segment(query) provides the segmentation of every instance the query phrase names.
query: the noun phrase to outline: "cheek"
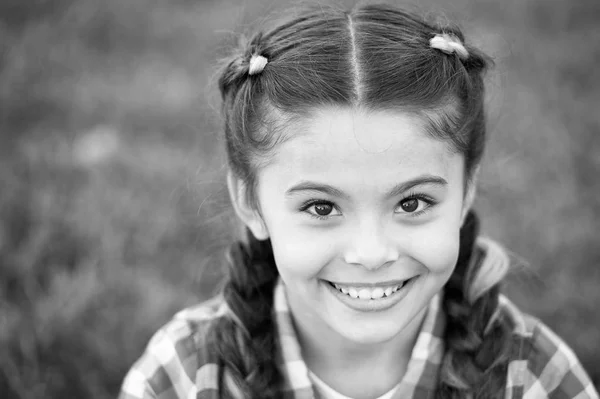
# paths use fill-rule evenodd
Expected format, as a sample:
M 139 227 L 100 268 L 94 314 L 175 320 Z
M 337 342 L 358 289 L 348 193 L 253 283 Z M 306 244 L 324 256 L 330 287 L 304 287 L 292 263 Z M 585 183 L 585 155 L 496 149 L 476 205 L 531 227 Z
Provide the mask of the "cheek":
M 276 264 L 281 275 L 285 278 L 286 275 L 302 278 L 303 277 L 310 278 L 318 274 L 334 257 L 334 250 L 332 244 L 326 240 L 319 240 L 315 238 L 313 233 L 312 239 L 296 229 L 283 226 L 281 231 L 275 230 L 271 236 L 271 240 Z
M 421 258 L 423 264 L 433 273 L 437 273 L 449 276 L 454 269 L 457 261 L 460 245 L 460 230 L 462 222 L 462 209 L 463 203 L 462 190 L 456 189 L 448 198 L 439 216 L 433 223 L 422 226 L 417 233 L 413 242 L 417 249 L 416 251 Z
M 427 268 L 432 273 L 448 275 L 452 272 L 457 261 L 460 244 L 459 235 L 459 223 L 447 224 L 434 224 L 420 228 L 411 241 L 412 256 Z

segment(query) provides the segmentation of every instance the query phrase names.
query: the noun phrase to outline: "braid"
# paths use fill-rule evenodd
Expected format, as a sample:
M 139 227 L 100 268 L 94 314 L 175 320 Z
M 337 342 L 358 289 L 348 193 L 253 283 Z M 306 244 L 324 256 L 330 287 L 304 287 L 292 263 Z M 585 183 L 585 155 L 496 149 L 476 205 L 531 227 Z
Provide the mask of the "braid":
M 270 240 L 258 241 L 247 229 L 248 245 L 236 241 L 229 249 L 229 273 L 223 292 L 224 299 L 234 317 L 219 318 L 210 332 L 211 345 L 220 364 L 221 398 L 265 398 L 276 397 L 276 389 L 280 384 L 282 378 L 274 360 L 274 354 L 276 350 L 275 327 L 272 315 L 273 301 L 273 291 L 278 275 L 273 256 Z
M 448 319 L 445 337 L 446 351 L 440 371 L 440 382 L 436 396 L 437 399 L 480 398 L 504 398 L 505 383 L 511 339 L 511 333 L 506 324 L 496 320 L 489 324 L 498 306 L 500 285 L 495 284 L 472 303 L 468 297 L 468 289 L 477 270 L 481 267 L 483 254 L 475 245 L 479 230 L 479 221 L 476 215 L 470 212 L 460 232 L 460 249 L 456 268 L 445 287 L 443 306 Z

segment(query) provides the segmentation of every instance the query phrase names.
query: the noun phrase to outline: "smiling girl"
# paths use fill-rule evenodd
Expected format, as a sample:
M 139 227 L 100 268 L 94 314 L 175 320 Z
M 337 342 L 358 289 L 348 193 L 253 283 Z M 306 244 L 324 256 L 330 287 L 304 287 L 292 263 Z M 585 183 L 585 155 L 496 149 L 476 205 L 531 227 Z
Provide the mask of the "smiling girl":
M 348 12 L 324 7 L 309 9 L 252 36 L 226 63 L 219 77 L 229 166 L 228 186 L 235 211 L 247 229 L 247 237 L 231 246 L 228 278 L 221 296 L 181 312 L 155 335 L 124 381 L 120 398 L 394 398 L 598 398 L 595 389 L 570 348 L 541 322 L 519 311 L 500 291 L 500 284 L 509 267 L 508 256 L 497 243 L 479 236 L 479 221 L 471 208 L 485 140 L 483 76 L 489 61 L 481 52 L 465 43 L 462 33 L 454 27 L 431 25 L 414 15 L 387 5 L 360 5 Z

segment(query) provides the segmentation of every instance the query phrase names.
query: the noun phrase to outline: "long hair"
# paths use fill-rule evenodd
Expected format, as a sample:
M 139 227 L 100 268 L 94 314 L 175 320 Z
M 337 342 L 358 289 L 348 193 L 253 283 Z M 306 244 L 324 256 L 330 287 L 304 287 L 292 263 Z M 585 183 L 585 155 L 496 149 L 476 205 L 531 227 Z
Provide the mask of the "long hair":
M 288 138 L 282 128 L 287 122 L 308 114 L 311 110 L 323 106 L 359 107 L 368 110 L 400 110 L 417 115 L 427 122 L 427 132 L 432 136 L 445 141 L 464 158 L 465 179 L 470 180 L 483 155 L 486 132 L 485 128 L 483 75 L 490 62 L 484 54 L 464 41 L 464 36 L 457 27 L 426 22 L 417 16 L 390 5 L 359 5 L 350 11 L 320 6 L 292 12 L 293 16 L 245 39 L 233 55 L 226 60 L 219 76 L 228 163 L 231 171 L 247 185 L 248 202 L 256 204 L 256 174 L 277 149 L 277 145 Z M 212 330 L 214 346 L 223 366 L 222 396 L 274 397 L 283 379 L 272 356 L 275 345 L 275 333 L 272 318 L 272 290 L 278 275 L 269 241 L 260 242 L 248 234 L 247 242 L 233 244 L 229 263 L 230 273 L 224 289 L 224 297 L 236 319 L 220 321 Z M 471 212 L 461 230 L 458 265 L 445 288 L 444 309 L 449 317 L 445 339 L 447 350 L 444 358 L 436 398 L 476 397 L 501 397 L 507 362 L 503 360 L 509 333 L 497 323 L 490 329 L 487 324 L 498 302 L 498 284 L 494 285 L 473 301 L 467 294 L 468 286 L 481 264 L 474 243 L 478 233 L 478 219 Z M 444 32 L 462 42 L 468 54 L 446 53 L 430 47 L 430 39 Z M 268 62 L 259 73 L 250 73 L 250 61 L 255 56 L 263 56 Z

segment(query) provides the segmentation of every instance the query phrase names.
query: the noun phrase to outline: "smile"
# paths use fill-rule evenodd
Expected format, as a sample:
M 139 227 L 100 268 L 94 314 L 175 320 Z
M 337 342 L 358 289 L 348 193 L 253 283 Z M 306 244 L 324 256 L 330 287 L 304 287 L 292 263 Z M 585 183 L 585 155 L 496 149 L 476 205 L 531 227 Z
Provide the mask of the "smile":
M 419 274 L 406 280 L 397 280 L 384 283 L 378 285 L 354 283 L 346 284 L 335 283 L 327 280 L 322 280 L 323 285 L 332 293 L 335 298 L 349 308 L 359 312 L 379 312 L 392 308 L 406 297 L 419 278 Z
M 410 281 L 410 278 L 398 284 L 385 286 L 367 287 L 353 286 L 345 285 L 329 282 L 333 287 L 343 294 L 350 296 L 351 298 L 365 300 L 378 300 L 378 299 L 390 297 Z

